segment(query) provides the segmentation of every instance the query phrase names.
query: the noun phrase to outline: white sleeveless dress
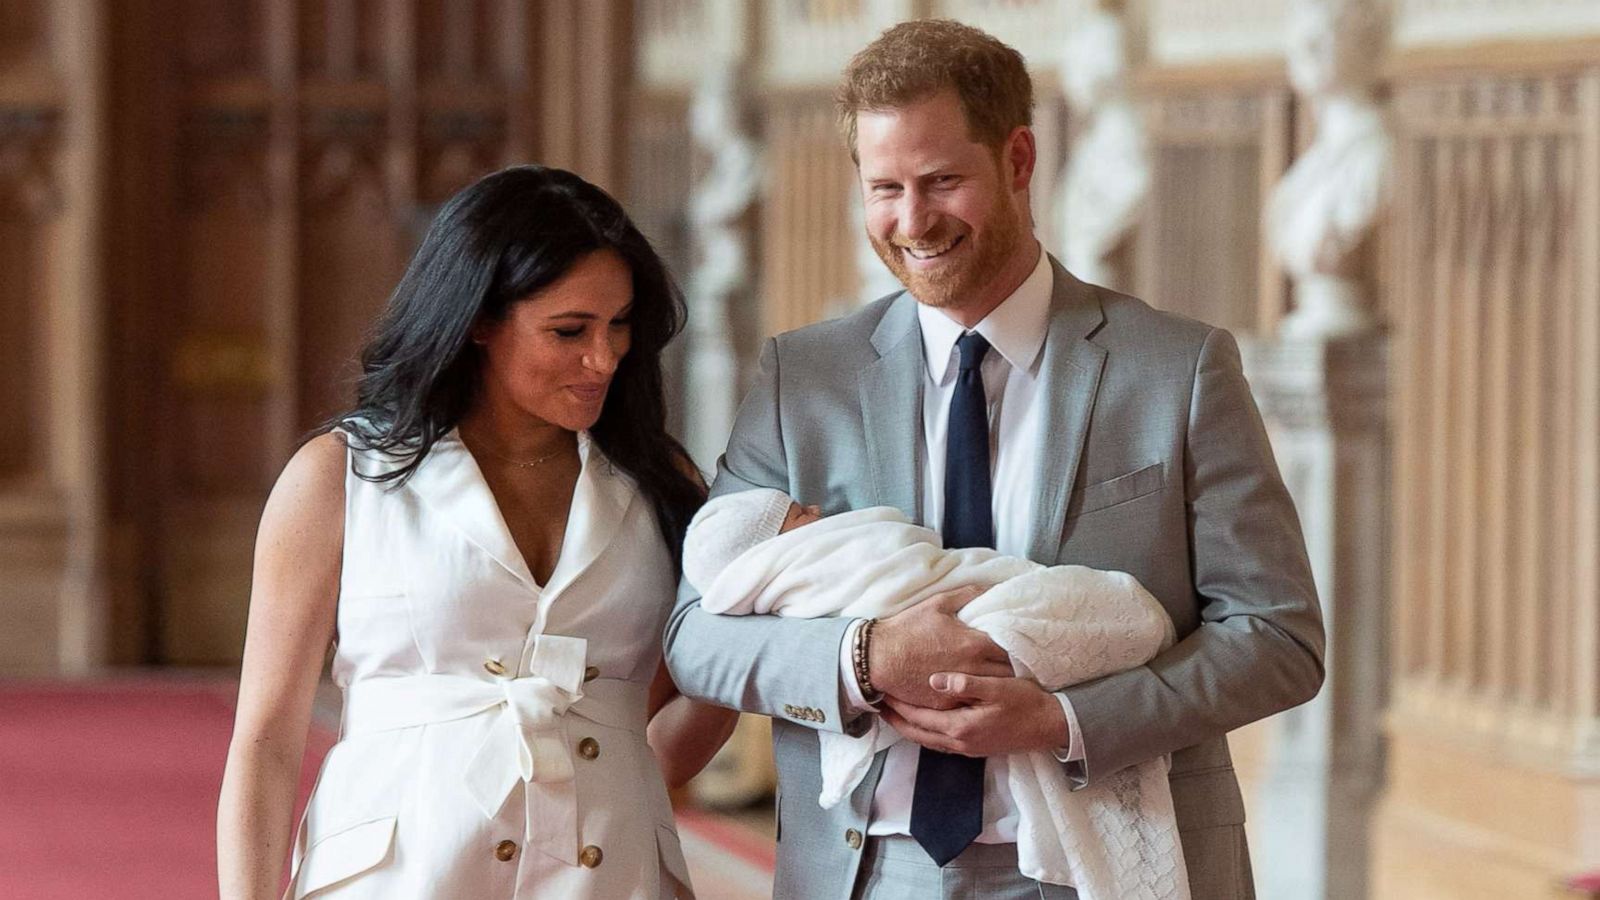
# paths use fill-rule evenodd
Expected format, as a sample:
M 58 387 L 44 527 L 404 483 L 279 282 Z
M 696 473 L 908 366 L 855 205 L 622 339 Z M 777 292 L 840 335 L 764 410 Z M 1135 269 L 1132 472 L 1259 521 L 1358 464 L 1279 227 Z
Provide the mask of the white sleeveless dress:
M 347 474 L 344 549 L 333 678 L 345 695 L 340 740 L 327 755 L 297 838 L 289 898 L 663 898 L 692 896 L 664 781 L 645 739 L 647 691 L 661 657 L 661 635 L 676 592 L 671 559 L 648 502 L 631 479 L 614 469 L 585 434 L 578 439 L 582 462 L 561 554 L 548 585 L 537 585 L 508 531 L 480 470 L 456 432 L 439 441 L 407 484 L 398 490 Z M 367 474 L 394 464 L 379 454 L 352 448 L 350 462 Z

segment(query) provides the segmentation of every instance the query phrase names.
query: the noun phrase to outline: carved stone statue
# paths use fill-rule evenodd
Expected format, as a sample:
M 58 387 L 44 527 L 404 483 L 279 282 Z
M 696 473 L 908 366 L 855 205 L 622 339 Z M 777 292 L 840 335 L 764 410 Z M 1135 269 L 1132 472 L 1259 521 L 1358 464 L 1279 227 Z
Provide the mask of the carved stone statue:
M 1357 267 L 1358 250 L 1367 239 L 1385 203 L 1391 173 L 1392 137 L 1383 110 L 1373 94 L 1389 33 L 1390 15 L 1386 0 L 1294 0 L 1288 15 L 1288 61 L 1290 80 L 1312 109 L 1316 128 L 1313 144 L 1290 168 L 1275 190 L 1266 213 L 1269 242 L 1294 283 L 1294 310 L 1282 323 L 1285 337 L 1335 337 L 1363 331 L 1373 325 Z
M 737 359 L 729 318 L 730 307 L 752 292 L 752 269 L 747 231 L 751 224 L 750 213 L 758 199 L 763 179 L 763 168 L 758 147 L 745 127 L 742 67 L 735 60 L 719 59 L 710 62 L 690 106 L 690 133 L 695 144 L 710 160 L 706 173 L 690 197 L 689 211 L 696 261 L 689 279 L 689 417 L 686 433 L 688 448 L 698 464 L 708 469 L 723 448 L 731 430 L 737 397 Z
M 1148 192 L 1151 179 L 1147 137 L 1140 116 L 1128 93 L 1129 67 L 1124 26 L 1119 17 L 1102 9 L 1091 12 L 1069 35 L 1061 69 L 1062 84 L 1074 114 L 1084 116 L 1087 124 L 1072 149 L 1063 176 L 1059 208 L 1064 266 L 1079 278 L 1102 285 L 1114 279 L 1106 261 L 1136 223 Z

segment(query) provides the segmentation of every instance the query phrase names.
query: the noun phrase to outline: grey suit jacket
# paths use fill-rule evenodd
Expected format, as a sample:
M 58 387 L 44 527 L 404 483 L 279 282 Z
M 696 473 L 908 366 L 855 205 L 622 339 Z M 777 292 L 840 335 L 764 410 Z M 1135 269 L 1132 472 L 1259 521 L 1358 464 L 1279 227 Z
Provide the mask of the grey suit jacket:
M 1228 731 L 1310 699 L 1322 684 L 1324 640 L 1320 613 L 1297 516 L 1279 475 L 1232 336 L 1225 331 L 1153 309 L 1139 300 L 1080 282 L 1055 260 L 1051 321 L 1040 364 L 1044 422 L 1030 558 L 1044 564 L 1077 564 L 1132 573 L 1162 603 L 1176 625 L 1179 642 L 1147 665 L 1065 690 L 1078 717 L 1086 759 L 1067 768 L 1077 787 L 1134 763 L 1172 753 L 1171 785 L 1196 900 L 1250 896 L 1243 806 L 1225 738 Z M 770 339 L 712 487 L 713 496 L 758 487 L 778 488 L 829 513 L 875 505 L 895 506 L 920 522 L 924 358 L 914 299 L 902 291 L 848 316 Z M 776 897 L 848 899 L 861 856 L 851 832 L 864 833 L 882 757 L 848 803 L 820 810 L 817 730 L 860 732 L 865 722 L 849 719 L 837 664 L 846 621 L 717 616 L 700 610 L 696 594 L 685 584 L 666 631 L 666 659 L 679 688 L 689 696 L 772 717 L 780 803 Z

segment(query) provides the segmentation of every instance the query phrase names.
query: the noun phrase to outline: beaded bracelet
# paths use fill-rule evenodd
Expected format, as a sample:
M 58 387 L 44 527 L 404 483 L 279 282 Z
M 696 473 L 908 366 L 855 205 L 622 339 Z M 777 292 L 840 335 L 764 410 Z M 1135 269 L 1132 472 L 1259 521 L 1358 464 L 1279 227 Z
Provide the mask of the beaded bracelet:
M 871 684 L 869 668 L 869 652 L 872 631 L 878 620 L 874 618 L 866 618 L 857 631 L 852 650 L 852 660 L 855 677 L 864 699 L 869 704 L 875 704 L 882 699 L 882 694 Z

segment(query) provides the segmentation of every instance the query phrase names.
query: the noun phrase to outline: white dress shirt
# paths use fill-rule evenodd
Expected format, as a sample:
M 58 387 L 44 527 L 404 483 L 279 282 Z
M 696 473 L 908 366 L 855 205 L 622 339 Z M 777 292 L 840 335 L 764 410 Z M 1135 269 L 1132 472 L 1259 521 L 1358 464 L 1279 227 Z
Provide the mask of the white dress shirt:
M 1049 322 L 1054 273 L 1043 249 L 1033 270 L 1023 284 L 972 329 L 992 345 L 981 366 L 988 408 L 995 550 L 1026 558 L 1030 542 L 1036 492 L 1032 490 L 1041 452 L 1039 362 Z M 924 454 L 922 503 L 923 523 L 937 529 L 942 524 L 948 412 L 960 364 L 956 341 L 967 330 L 939 310 L 919 304 L 917 310 L 926 359 L 923 417 Z M 906 740 L 889 749 L 873 800 L 868 835 L 908 834 L 915 775 L 920 747 Z M 976 840 L 980 843 L 1009 843 L 1017 841 L 1017 812 L 1007 784 L 1007 757 L 994 755 L 985 766 L 983 830 Z M 851 707 L 858 713 L 871 712 L 855 679 L 850 651 L 860 622 L 846 631 L 840 654 L 841 675 Z M 1064 762 L 1084 759 L 1075 713 L 1065 694 L 1057 693 L 1068 723 L 1070 745 L 1055 755 Z

